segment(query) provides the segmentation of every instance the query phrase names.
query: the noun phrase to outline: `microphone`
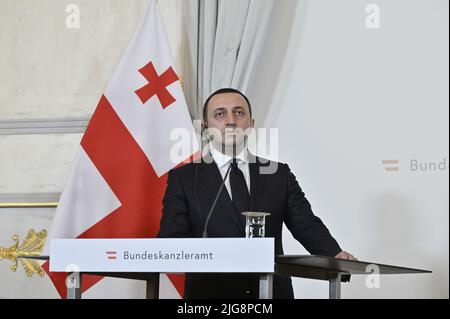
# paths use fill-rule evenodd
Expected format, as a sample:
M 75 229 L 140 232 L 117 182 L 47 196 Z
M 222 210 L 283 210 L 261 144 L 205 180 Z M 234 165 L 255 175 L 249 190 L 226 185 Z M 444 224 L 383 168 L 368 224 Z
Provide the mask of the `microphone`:
M 225 184 L 225 182 L 230 172 L 232 165 L 230 164 L 227 170 L 220 187 L 218 192 L 217 193 L 213 203 L 210 209 L 206 219 L 202 234 L 202 238 L 206 238 L 208 237 L 207 233 L 207 229 L 209 222 L 211 216 L 217 203 L 219 197 Z

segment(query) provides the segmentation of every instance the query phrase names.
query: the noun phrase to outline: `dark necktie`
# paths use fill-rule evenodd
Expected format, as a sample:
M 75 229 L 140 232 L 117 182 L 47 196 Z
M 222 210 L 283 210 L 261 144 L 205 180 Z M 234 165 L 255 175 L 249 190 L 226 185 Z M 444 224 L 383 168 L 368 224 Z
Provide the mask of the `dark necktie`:
M 250 207 L 250 197 L 245 178 L 242 171 L 238 168 L 237 161 L 238 160 L 234 159 L 231 163 L 230 179 L 230 183 L 232 196 L 232 200 L 238 213 L 241 214 L 242 212 L 249 211 Z

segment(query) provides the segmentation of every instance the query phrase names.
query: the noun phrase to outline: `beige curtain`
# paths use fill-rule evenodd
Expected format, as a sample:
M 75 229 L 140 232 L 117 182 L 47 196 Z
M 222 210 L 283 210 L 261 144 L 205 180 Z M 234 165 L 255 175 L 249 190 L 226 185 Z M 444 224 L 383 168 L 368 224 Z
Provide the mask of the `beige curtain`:
M 186 45 L 185 58 L 183 65 L 183 72 L 185 80 L 184 87 L 185 93 L 193 119 L 200 119 L 204 101 L 214 91 L 223 87 L 232 87 L 246 92 L 253 78 L 263 46 L 272 11 L 274 0 L 186 0 L 184 10 L 186 27 L 185 32 Z

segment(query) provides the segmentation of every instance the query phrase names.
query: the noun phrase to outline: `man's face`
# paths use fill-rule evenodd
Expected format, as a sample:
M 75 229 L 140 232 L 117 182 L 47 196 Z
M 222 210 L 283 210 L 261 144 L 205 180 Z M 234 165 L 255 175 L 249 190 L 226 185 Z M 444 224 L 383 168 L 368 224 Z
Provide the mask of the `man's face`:
M 248 104 L 247 104 L 245 99 L 238 93 L 222 93 L 212 97 L 208 104 L 207 111 L 207 123 L 210 133 L 213 137 L 213 144 L 216 146 L 229 147 L 236 146 L 241 147 L 245 142 L 245 137 L 248 136 L 250 129 L 254 127 L 254 121 L 251 117 Z

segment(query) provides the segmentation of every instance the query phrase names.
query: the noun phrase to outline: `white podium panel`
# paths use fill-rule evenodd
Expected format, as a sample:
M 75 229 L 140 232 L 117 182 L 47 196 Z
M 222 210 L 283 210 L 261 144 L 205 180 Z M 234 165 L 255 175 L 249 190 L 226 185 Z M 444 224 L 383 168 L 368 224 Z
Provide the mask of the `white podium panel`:
M 210 273 L 230 273 L 234 272 L 247 273 L 274 273 L 274 238 L 211 238 L 182 239 L 55 239 L 51 241 L 50 250 L 50 271 L 55 272 L 152 272 L 175 273 L 195 272 Z

